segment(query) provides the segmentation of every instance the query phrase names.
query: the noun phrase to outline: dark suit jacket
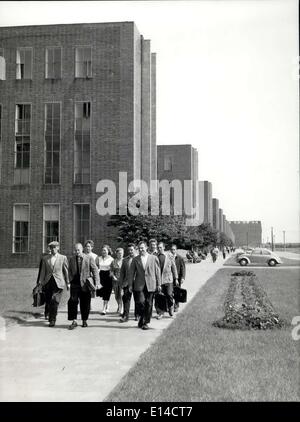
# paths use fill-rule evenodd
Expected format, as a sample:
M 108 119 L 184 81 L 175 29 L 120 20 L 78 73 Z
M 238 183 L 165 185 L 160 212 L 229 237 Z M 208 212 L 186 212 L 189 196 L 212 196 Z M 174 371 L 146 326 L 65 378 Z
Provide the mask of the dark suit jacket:
M 147 262 L 144 270 L 143 266 L 140 255 L 139 255 L 134 258 L 130 267 L 128 281 L 128 286 L 135 291 L 143 291 L 145 283 L 149 292 L 154 292 L 161 283 L 161 274 L 159 262 L 158 258 L 154 255 L 148 254 Z
M 129 271 L 130 267 L 129 262 L 131 257 L 128 256 L 123 259 L 123 260 L 120 272 L 119 283 L 119 284 L 122 288 L 128 286 Z M 134 259 L 133 257 L 132 260 Z
M 181 284 L 181 280 L 184 279 L 185 279 L 186 273 L 186 267 L 184 259 L 180 255 L 176 255 L 175 259 L 175 263 L 178 275 L 178 283 Z
M 93 277 L 95 284 L 99 284 L 100 283 L 99 278 L 99 271 L 96 265 L 95 260 L 91 257 L 93 256 L 83 255 L 83 258 L 81 266 L 80 283 L 80 284 L 82 288 L 85 286 L 87 278 L 92 277 Z M 74 279 L 77 273 L 77 269 L 76 256 L 72 256 L 69 260 L 69 277 L 71 282 L 71 284 Z

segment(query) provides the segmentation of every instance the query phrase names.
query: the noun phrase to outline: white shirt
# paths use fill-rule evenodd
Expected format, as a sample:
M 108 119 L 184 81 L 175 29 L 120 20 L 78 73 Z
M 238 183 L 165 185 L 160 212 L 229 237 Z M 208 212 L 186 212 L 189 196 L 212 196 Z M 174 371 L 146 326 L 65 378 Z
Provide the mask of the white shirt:
M 98 255 L 92 252 L 90 252 L 90 253 L 85 255 L 90 256 L 96 261 L 96 259 L 98 256 Z
M 149 254 L 147 252 L 145 255 L 141 255 L 141 259 L 144 270 L 145 269 L 148 257 Z
M 100 271 L 108 271 L 110 270 L 110 266 L 111 264 L 114 260 L 114 258 L 109 255 L 105 258 L 104 258 L 101 256 L 99 256 L 99 263 Z
M 58 254 L 54 254 L 56 255 L 51 255 L 50 262 L 53 270 Z

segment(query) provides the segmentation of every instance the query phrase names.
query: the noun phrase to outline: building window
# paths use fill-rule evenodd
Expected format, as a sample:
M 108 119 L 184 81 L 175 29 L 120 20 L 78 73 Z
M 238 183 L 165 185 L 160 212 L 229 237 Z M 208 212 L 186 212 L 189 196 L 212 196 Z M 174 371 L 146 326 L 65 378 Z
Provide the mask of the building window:
M 31 112 L 31 104 L 17 104 L 16 107 L 15 130 L 15 158 L 14 181 L 15 184 L 29 184 L 30 168 L 30 134 Z
M 44 178 L 45 184 L 58 184 L 60 181 L 60 132 L 61 118 L 60 103 L 45 103 L 45 125 L 44 129 L 45 137 L 45 158 L 44 162 L 45 166 L 45 174 Z
M 28 47 L 26 48 L 21 48 L 17 49 L 16 56 L 16 79 L 32 79 L 32 48 Z
M 46 67 L 45 71 L 45 75 L 47 79 L 60 79 L 61 77 L 61 72 L 62 52 L 61 47 L 48 47 L 50 48 L 46 48 L 46 52 L 45 63 Z
M 90 205 L 88 204 L 75 204 L 74 207 L 74 242 L 79 242 L 83 244 L 90 238 Z
M 74 184 L 90 184 L 90 136 L 91 114 L 91 102 L 79 102 L 75 104 L 75 129 L 74 152 Z
M 59 205 L 57 204 L 48 204 L 43 206 L 43 224 L 44 230 L 43 228 L 44 238 L 44 252 L 48 251 L 47 250 L 47 246 L 50 242 L 55 241 L 59 241 Z
M 25 253 L 29 252 L 29 225 L 30 215 L 29 204 L 20 204 L 14 205 L 13 216 L 13 253 Z
M 170 156 L 165 156 L 164 159 L 164 171 L 172 171 L 172 157 Z
M 5 80 L 6 78 L 6 64 L 4 54 L 4 49 L 2 48 L 0 48 L 0 80 Z
M 78 78 L 91 78 L 92 76 L 92 51 L 91 47 L 77 47 L 75 53 L 75 77 Z

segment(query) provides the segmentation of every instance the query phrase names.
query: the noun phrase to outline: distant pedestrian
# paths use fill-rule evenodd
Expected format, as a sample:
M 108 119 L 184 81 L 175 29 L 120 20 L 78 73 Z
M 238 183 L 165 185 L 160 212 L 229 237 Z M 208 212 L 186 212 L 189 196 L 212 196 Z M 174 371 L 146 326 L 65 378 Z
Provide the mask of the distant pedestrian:
M 226 259 L 226 250 L 224 246 L 222 249 L 223 260 L 224 259 Z
M 217 258 L 218 258 L 219 250 L 215 245 L 215 247 L 211 249 L 211 253 L 212 261 L 215 262 L 216 262 Z

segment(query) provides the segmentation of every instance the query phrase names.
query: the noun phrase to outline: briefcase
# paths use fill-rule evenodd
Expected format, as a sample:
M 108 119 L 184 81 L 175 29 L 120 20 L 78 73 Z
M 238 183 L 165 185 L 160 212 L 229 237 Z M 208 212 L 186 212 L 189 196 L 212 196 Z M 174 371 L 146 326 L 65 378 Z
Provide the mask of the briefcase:
M 167 312 L 168 311 L 168 307 L 167 298 L 163 293 L 156 293 L 155 296 L 154 302 L 156 310 L 158 310 L 163 312 Z
M 182 288 L 178 286 L 175 286 L 174 289 L 174 296 L 175 302 L 182 303 L 188 302 L 187 301 L 187 290 Z
M 102 286 L 101 288 L 96 290 L 96 297 L 103 297 L 103 293 L 104 289 Z
M 45 295 L 43 291 L 42 291 L 36 286 L 33 290 L 32 294 L 33 298 L 33 302 L 32 306 L 35 307 L 39 307 L 44 305 L 45 303 Z

